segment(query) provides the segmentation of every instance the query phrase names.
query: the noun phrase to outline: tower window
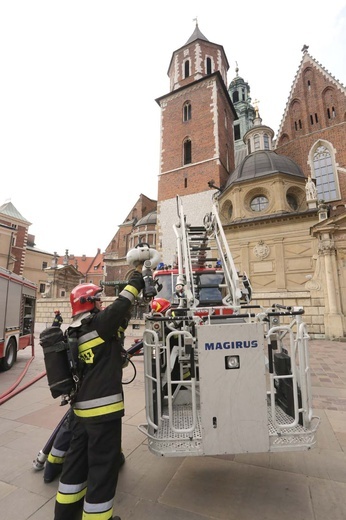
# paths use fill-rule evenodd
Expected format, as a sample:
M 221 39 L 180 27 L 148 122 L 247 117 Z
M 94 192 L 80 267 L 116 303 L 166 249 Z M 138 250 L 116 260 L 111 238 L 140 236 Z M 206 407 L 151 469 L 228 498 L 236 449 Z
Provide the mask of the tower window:
M 187 179 L 185 176 L 184 181 L 184 188 L 187 188 Z
M 183 159 L 184 161 L 184 165 L 189 164 L 191 164 L 192 160 L 192 148 L 191 141 L 190 139 L 186 139 L 184 142 L 183 153 L 184 157 Z
M 239 101 L 239 94 L 237 90 L 233 92 L 232 97 L 232 101 L 235 103 Z
M 313 117 L 314 116 L 310 115 L 310 122 L 312 126 L 314 123 Z
M 240 135 L 240 126 L 241 125 L 237 124 L 235 125 L 234 126 L 234 138 L 235 140 L 239 140 L 241 136 Z
M 186 78 L 190 76 L 190 62 L 191 61 L 187 60 L 184 63 L 184 78 Z
M 264 195 L 260 195 L 255 197 L 251 200 L 250 206 L 253 211 L 258 212 L 259 212 L 267 208 L 268 204 L 268 199 Z
M 206 60 L 206 72 L 208 75 L 212 73 L 212 62 L 210 57 L 207 57 Z
M 264 149 L 267 150 L 269 150 L 269 139 L 268 134 L 265 133 L 263 136 Z
M 190 102 L 187 101 L 184 105 L 183 108 L 183 121 L 185 122 L 190 120 L 191 118 L 191 106 Z
M 242 101 L 245 101 L 245 90 L 246 89 L 242 88 Z
M 255 134 L 254 137 L 254 147 L 255 151 L 259 149 L 260 147 L 260 138 L 259 134 Z
M 330 112 L 330 108 L 327 108 L 327 111 L 328 119 L 331 119 L 335 117 L 336 116 L 335 109 L 336 108 L 332 107 L 332 112 Z
M 295 211 L 298 209 L 298 203 L 297 199 L 294 194 L 289 193 L 286 195 L 286 199 L 289 206 Z
M 233 214 L 233 207 L 231 203 L 228 208 L 228 218 L 231 219 Z

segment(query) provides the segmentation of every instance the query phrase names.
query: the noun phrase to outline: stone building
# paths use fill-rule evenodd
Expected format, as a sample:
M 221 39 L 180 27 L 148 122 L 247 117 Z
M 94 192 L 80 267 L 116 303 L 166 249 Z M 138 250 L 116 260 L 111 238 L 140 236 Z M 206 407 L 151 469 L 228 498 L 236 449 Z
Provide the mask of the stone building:
M 28 236 L 28 230 L 31 224 L 27 219 L 26 220 L 9 200 L 0 206 L 0 234 L 1 238 L 0 243 L 0 265 L 5 268 L 19 275 L 23 275 L 24 271 L 25 259 Z
M 234 167 L 234 154 L 233 123 L 238 117 L 229 96 L 226 85 L 229 66 L 226 55 L 222 46 L 208 41 L 196 25 L 195 30 L 184 46 L 173 52 L 168 71 L 170 91 L 156 100 L 161 109 L 160 162 L 160 171 L 158 183 L 158 247 L 162 250 L 164 263 L 171 264 L 175 251 L 175 239 L 171 224 L 177 221 L 176 198 L 177 193 L 182 197 L 185 210 L 191 224 L 199 224 L 207 211 L 211 208 L 211 194 L 207 183 L 213 179 L 217 186 L 224 185 Z
M 170 92 L 156 100 L 161 107 L 161 167 L 158 184 L 158 246 L 162 249 L 165 263 L 170 263 L 175 244 L 170 228 L 176 217 L 175 194 L 182 197 L 188 223 L 199 224 L 210 206 L 213 193 L 217 195 L 221 217 L 237 269 L 247 272 L 252 282 L 255 301 L 265 307 L 275 303 L 303 306 L 310 333 L 315 337 L 341 338 L 346 335 L 345 310 L 345 268 L 346 136 L 346 92 L 344 86 L 329 73 L 303 47 L 303 56 L 290 93 L 276 141 L 273 130 L 262 124 L 257 107 L 252 106 L 248 83 L 237 75 L 227 88 L 227 59 L 222 46 L 209 42 L 196 25 L 195 31 L 183 47 L 174 52 L 169 66 Z M 210 186 L 218 189 L 212 193 Z
M 74 266 L 76 270 L 80 273 L 80 278 L 82 282 L 92 283 L 96 285 L 100 285 L 104 278 L 104 262 L 103 255 L 100 249 L 98 248 L 94 256 L 88 256 L 84 254 L 80 256 L 75 255 L 70 253 L 67 249 L 64 256 L 57 257 L 55 260 L 57 265 L 67 266 L 68 265 Z
M 105 269 L 104 270 L 104 288 L 107 296 L 113 296 L 117 294 L 132 271 L 126 260 L 127 252 L 141 242 L 147 243 L 156 249 L 156 212 L 157 202 L 141 194 L 122 224 L 120 224 L 116 233 L 107 247 L 103 256 Z

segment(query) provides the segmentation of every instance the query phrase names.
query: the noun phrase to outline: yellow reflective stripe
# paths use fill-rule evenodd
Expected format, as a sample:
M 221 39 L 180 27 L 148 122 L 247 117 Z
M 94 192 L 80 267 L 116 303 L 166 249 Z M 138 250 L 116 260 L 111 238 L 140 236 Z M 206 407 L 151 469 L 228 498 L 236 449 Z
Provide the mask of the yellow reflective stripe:
M 113 512 L 113 508 L 111 508 L 111 509 L 105 512 L 99 513 L 90 513 L 83 511 L 83 513 L 82 520 L 90 520 L 88 519 L 95 520 L 111 520 L 112 518 Z
M 56 501 L 61 504 L 72 504 L 78 502 L 85 496 L 86 492 L 86 487 L 78 493 L 64 494 L 58 491 L 56 497 Z
M 79 417 L 95 417 L 112 413 L 120 411 L 124 409 L 124 403 L 122 400 L 121 402 L 115 403 L 109 405 L 98 407 L 87 409 L 82 409 L 74 408 L 74 413 Z
M 134 287 L 130 285 L 127 285 L 120 294 L 120 296 L 122 296 L 126 298 L 133 304 L 138 295 L 139 291 Z
M 55 464 L 62 464 L 64 461 L 65 460 L 65 456 L 62 457 L 54 456 L 50 453 L 48 456 L 48 462 Z
M 100 345 L 105 342 L 102 338 L 98 337 L 93 339 L 79 345 L 78 350 L 79 354 L 83 353 L 85 350 L 89 350 L 89 349 Z
M 138 290 L 134 287 L 131 285 L 127 285 L 126 287 L 125 285 L 124 291 L 127 291 L 134 295 L 136 298 L 138 294 Z

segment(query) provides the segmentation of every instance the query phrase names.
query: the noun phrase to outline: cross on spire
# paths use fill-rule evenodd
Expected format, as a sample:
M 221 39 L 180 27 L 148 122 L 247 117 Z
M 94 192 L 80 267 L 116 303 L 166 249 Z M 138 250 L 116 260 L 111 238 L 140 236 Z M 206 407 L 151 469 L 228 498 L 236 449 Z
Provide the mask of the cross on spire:
M 260 100 L 256 99 L 254 101 L 254 106 L 256 114 L 256 117 L 259 117 L 259 106 L 258 108 L 259 101 Z

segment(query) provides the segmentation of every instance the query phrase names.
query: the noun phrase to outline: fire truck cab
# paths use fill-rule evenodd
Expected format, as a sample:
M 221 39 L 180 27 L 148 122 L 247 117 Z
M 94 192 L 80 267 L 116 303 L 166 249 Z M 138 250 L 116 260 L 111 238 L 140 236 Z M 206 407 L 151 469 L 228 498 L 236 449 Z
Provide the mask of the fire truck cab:
M 0 268 L 0 370 L 8 370 L 12 367 L 16 360 L 18 350 L 24 349 L 28 346 L 34 347 L 34 324 L 35 318 L 36 284 L 1 267 Z
M 252 292 L 250 282 L 246 274 L 240 275 L 236 269 L 218 215 L 217 202 L 213 204 L 212 212 L 206 216 L 202 226 L 198 228 L 189 225 L 183 210 L 181 198 L 177 197 L 178 223 L 173 227 L 177 238 L 177 259 L 172 268 L 164 268 L 153 273 L 158 285 L 158 297 L 168 299 L 172 304 L 165 313 L 151 312 L 147 314 L 143 339 L 146 408 L 146 422 L 138 427 L 147 436 L 150 452 L 162 456 L 212 455 L 300 450 L 307 450 L 315 445 L 319 418 L 313 414 L 309 358 L 309 335 L 303 319 L 304 310 L 300 307 L 287 307 L 280 303 L 265 309 L 251 301 Z

